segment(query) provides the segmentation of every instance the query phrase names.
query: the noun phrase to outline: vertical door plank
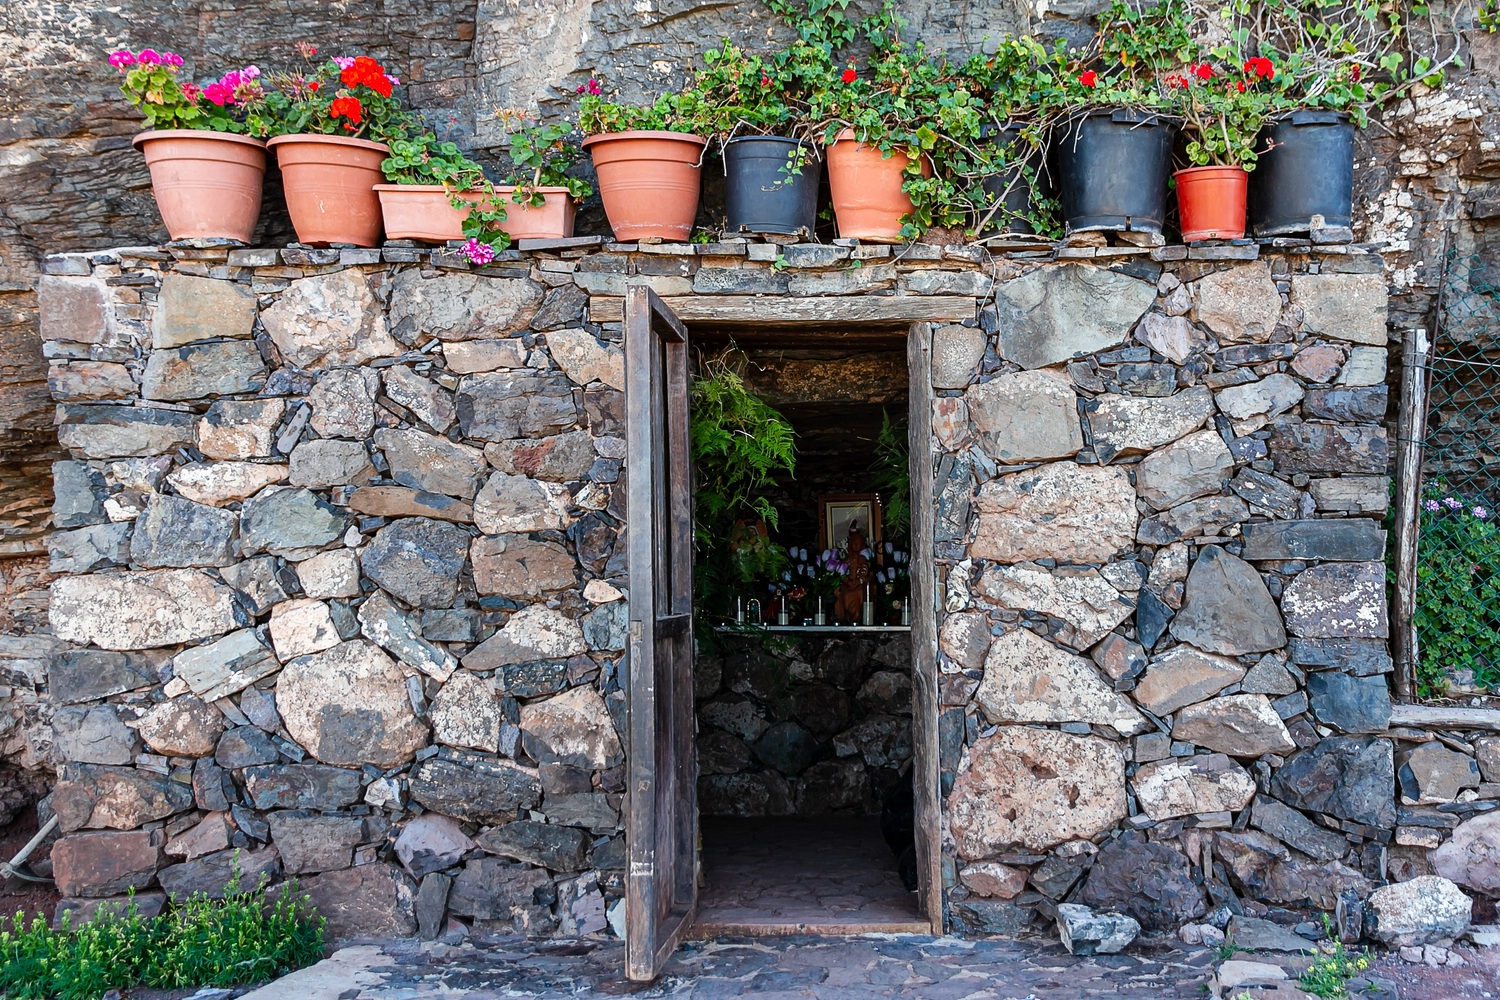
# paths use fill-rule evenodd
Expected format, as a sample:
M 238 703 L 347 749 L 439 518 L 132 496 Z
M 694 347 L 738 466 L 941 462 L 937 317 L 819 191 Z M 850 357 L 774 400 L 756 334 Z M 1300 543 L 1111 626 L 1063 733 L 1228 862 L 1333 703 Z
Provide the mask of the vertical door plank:
M 916 843 L 921 907 L 936 935 L 944 932 L 941 844 L 940 781 L 938 744 L 937 585 L 933 546 L 934 524 L 934 468 L 932 435 L 931 324 L 919 323 L 912 325 L 908 338 L 909 395 L 909 432 L 912 554 L 911 577 L 913 680 L 913 765 Z
M 627 796 L 626 973 L 632 980 L 653 981 L 692 923 L 697 896 L 697 815 L 692 678 L 691 475 L 688 444 L 689 431 L 686 330 L 648 287 L 631 287 L 625 305 L 628 513 L 634 530 L 627 533 L 630 570 L 628 692 L 629 755 Z

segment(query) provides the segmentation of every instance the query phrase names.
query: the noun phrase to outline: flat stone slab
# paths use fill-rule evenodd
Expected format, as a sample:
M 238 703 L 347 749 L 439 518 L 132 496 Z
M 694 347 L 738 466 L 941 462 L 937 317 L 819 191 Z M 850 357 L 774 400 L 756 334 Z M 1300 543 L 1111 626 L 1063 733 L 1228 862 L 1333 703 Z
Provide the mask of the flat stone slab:
M 1185 1000 L 1203 997 L 1214 955 L 1201 947 L 1144 955 L 1069 956 L 1054 936 L 1022 941 L 991 939 L 964 940 L 905 934 L 839 938 L 808 936 L 724 938 L 686 942 L 668 961 L 659 980 L 648 986 L 624 980 L 624 946 L 618 939 L 528 941 L 513 936 L 485 938 L 475 947 L 401 941 L 344 948 L 322 961 L 246 994 L 243 1000 L 280 1000 L 292 996 L 321 1000 L 485 1000 L 513 995 L 554 1000 L 579 996 L 714 997 L 739 996 L 857 998 L 888 996 L 1028 998 L 1035 1000 L 1077 1000 L 1081 997 L 1106 996 L 1130 1000 Z

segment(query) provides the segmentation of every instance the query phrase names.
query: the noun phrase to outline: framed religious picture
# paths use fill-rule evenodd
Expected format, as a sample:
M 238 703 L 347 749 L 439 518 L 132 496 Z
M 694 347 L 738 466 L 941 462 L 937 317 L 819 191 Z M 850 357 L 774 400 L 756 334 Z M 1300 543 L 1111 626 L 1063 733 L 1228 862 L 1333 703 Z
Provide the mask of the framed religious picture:
M 823 494 L 818 497 L 820 549 L 836 548 L 846 542 L 851 526 L 857 526 L 870 548 L 878 548 L 881 541 L 881 510 L 878 494 Z

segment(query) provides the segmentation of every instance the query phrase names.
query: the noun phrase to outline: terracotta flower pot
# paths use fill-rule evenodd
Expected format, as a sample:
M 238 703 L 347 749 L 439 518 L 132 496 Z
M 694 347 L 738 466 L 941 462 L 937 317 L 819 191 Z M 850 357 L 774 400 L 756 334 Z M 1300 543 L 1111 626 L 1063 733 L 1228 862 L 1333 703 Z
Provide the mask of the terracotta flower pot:
M 374 188 L 383 181 L 381 165 L 389 153 L 389 146 L 367 140 L 317 134 L 296 134 L 273 137 L 267 145 L 275 150 L 283 177 L 287 207 L 299 241 L 309 245 L 350 244 L 372 248 L 380 243 L 382 228 L 381 202 Z
M 507 219 L 502 228 L 514 239 L 556 239 L 572 237 L 577 205 L 565 187 L 539 187 L 534 189 L 545 197 L 542 206 L 516 203 L 510 199 L 515 188 L 497 186 L 495 190 L 505 201 Z
M 631 131 L 588 136 L 581 145 L 590 151 L 598 177 L 601 198 L 616 239 L 624 242 L 653 237 L 674 241 L 687 241 L 691 236 L 700 190 L 700 160 L 707 140 L 691 134 L 665 131 Z
M 1246 203 L 1249 174 L 1242 167 L 1206 166 L 1184 169 L 1175 173 L 1181 230 L 1185 242 L 1213 239 L 1238 239 L 1244 236 L 1246 229 Z
M 901 188 L 909 158 L 902 153 L 893 153 L 887 158 L 878 147 L 856 141 L 852 129 L 839 132 L 828 151 L 829 186 L 840 237 L 885 242 L 898 242 L 903 239 L 901 217 L 912 212 L 913 204 Z M 930 176 L 931 168 L 924 158 L 922 165 L 923 176 Z
M 468 214 L 468 209 L 453 207 L 448 190 L 441 185 L 376 184 L 374 189 L 378 196 L 383 217 L 386 238 L 441 242 L 464 239 L 462 225 Z M 477 193 L 465 193 L 460 196 L 471 203 L 482 197 Z
M 153 192 L 164 223 L 172 240 L 212 237 L 223 237 L 251 243 L 261 207 L 263 180 L 267 159 L 265 142 L 236 134 L 204 130 L 156 130 L 140 133 L 131 142 L 142 151 L 151 174 Z

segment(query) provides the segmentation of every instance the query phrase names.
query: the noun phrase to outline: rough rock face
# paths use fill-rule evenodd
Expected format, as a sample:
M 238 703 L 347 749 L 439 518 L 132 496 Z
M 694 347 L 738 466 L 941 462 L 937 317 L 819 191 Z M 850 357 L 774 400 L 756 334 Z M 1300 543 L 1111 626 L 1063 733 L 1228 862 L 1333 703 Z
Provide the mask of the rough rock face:
M 112 576 L 62 577 L 53 583 L 49 615 L 54 633 L 65 641 L 94 644 L 106 649 L 131 650 L 173 645 L 220 635 L 235 629 L 240 622 L 230 589 L 202 571 L 186 569 L 169 569 Z
M 1434 870 L 1439 874 L 1479 892 L 1494 896 L 1500 890 L 1500 814 L 1485 813 L 1466 820 L 1454 830 L 1451 839 L 1430 855 Z
M 1082 466 L 1069 462 L 1058 462 L 995 479 L 981 487 L 973 504 L 979 520 L 970 550 L 975 557 L 1010 563 L 1046 558 L 1079 563 L 1105 562 L 1132 546 L 1138 521 L 1134 493 L 1124 469 Z
M 1156 297 L 1151 284 L 1112 271 L 1069 264 L 1060 268 L 1036 270 L 996 286 L 1001 356 L 1029 369 L 1040 368 L 1121 343 Z
M 1003 727 L 994 736 L 983 738 L 965 751 L 950 798 L 951 824 L 959 856 L 967 860 L 980 860 L 1016 845 L 1040 851 L 1068 840 L 1091 837 L 1119 821 L 1125 814 L 1123 758 L 1116 744 L 1104 740 L 1024 727 Z
M 1245 561 L 1222 552 L 1215 546 L 1205 546 L 1187 577 L 1185 602 L 1170 626 L 1173 637 L 1209 652 L 1236 655 L 1278 649 L 1286 644 L 1286 632 L 1277 608 L 1259 575 Z
M 1025 628 L 1016 628 L 994 642 L 984 663 L 984 677 L 974 698 L 992 722 L 1083 722 L 1112 726 L 1124 735 L 1133 735 L 1149 725 L 1124 696 L 1109 688 L 1089 660 L 1058 648 Z
M 1003 608 L 1039 611 L 1054 615 L 1065 622 L 1067 627 L 1059 633 L 1059 639 L 1078 648 L 1085 648 L 1097 641 L 1129 615 L 1133 609 L 1120 593 L 1092 569 L 1052 573 L 1034 563 L 1023 563 L 1013 566 L 993 566 L 984 573 L 979 586 L 979 594 L 985 599 Z
M 1287 753 L 1296 747 L 1283 722 L 1264 695 L 1242 694 L 1223 696 L 1186 707 L 1177 713 L 1172 729 L 1174 737 L 1234 756 L 1255 757 L 1265 753 Z
M 293 737 L 321 762 L 352 767 L 366 762 L 387 768 L 410 759 L 411 754 L 426 741 L 426 729 L 413 714 L 404 679 L 398 666 L 377 647 L 362 640 L 354 640 L 288 663 L 281 673 L 276 692 L 276 707 Z
M 1473 902 L 1450 880 L 1436 876 L 1423 876 L 1411 880 L 1381 887 L 1375 890 L 1365 902 L 1365 932 L 1371 938 L 1387 946 L 1401 947 L 1456 940 L 1469 927 Z
M 1207 898 L 1202 886 L 1194 883 L 1188 859 L 1179 851 L 1160 843 L 1149 842 L 1139 834 L 1128 834 L 1102 845 L 1078 896 L 1081 902 L 1095 908 L 1115 910 L 1130 915 L 1149 931 L 1172 931 L 1183 923 L 1202 917 L 1207 912 Z
M 1250 774 L 1223 753 L 1163 760 L 1143 765 L 1131 780 L 1131 785 L 1143 809 L 1151 819 L 1158 821 L 1198 813 L 1239 812 L 1255 794 L 1255 784 Z
M 986 454 L 1002 464 L 1070 457 L 1083 447 L 1074 393 L 1066 381 L 1048 370 L 1003 375 L 969 389 L 965 397 L 978 442 Z
M 273 343 L 289 363 L 301 368 L 330 367 L 356 364 L 399 353 L 400 348 L 390 335 L 385 316 L 367 279 L 358 270 L 342 270 L 297 281 L 272 305 L 262 313 L 262 322 Z
M 1163 398 L 1144 398 L 1108 395 L 1095 400 L 1088 418 L 1096 449 L 1103 458 L 1146 453 L 1175 441 L 1200 427 L 1213 411 L 1213 395 L 1205 388 L 1194 388 Z

